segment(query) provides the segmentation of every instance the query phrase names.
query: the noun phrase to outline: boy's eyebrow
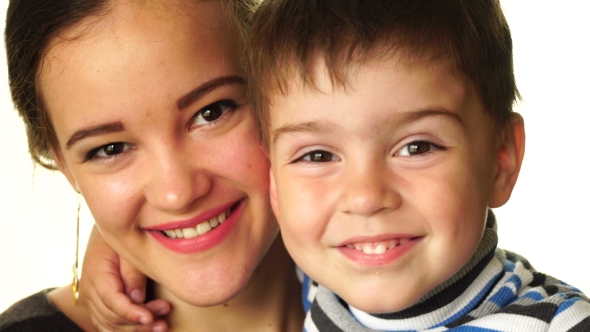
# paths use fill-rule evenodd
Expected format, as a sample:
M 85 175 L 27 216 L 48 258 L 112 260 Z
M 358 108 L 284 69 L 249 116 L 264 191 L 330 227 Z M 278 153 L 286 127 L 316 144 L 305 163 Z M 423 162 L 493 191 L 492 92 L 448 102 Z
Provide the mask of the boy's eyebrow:
M 445 117 L 451 120 L 464 127 L 465 125 L 462 119 L 459 114 L 455 113 L 443 108 L 435 108 L 433 109 L 426 109 L 414 112 L 409 112 L 401 114 L 399 117 L 393 117 L 392 121 L 395 126 L 399 126 L 419 120 L 426 117 L 441 116 Z
M 223 85 L 240 84 L 244 85 L 246 80 L 242 77 L 237 75 L 230 75 L 216 78 L 206 82 L 202 84 L 178 99 L 177 104 L 177 109 L 181 110 L 187 107 L 201 98 L 207 93 Z
M 436 109 L 426 109 L 418 111 L 399 114 L 393 117 L 389 121 L 385 121 L 380 125 L 389 128 L 394 128 L 428 117 L 441 116 L 447 118 L 463 127 L 465 126 L 463 121 L 459 115 L 455 113 L 442 108 L 438 108 Z M 272 141 L 274 145 L 280 138 L 290 133 L 297 132 L 328 132 L 337 130 L 338 126 L 332 123 L 312 121 L 290 125 L 289 123 L 277 129 L 272 132 Z
M 272 140 L 273 144 L 277 142 L 280 138 L 290 133 L 299 132 L 327 132 L 334 131 L 337 127 L 337 126 L 323 122 L 311 121 L 307 122 L 290 125 L 284 125 L 277 129 L 272 132 Z

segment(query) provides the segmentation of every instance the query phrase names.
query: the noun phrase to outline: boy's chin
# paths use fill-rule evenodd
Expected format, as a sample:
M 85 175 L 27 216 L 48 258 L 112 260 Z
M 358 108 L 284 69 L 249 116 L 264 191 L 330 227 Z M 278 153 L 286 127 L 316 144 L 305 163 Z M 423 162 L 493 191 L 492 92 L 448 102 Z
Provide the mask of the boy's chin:
M 356 301 L 350 302 L 345 300 L 349 305 L 361 311 L 371 314 L 377 314 L 392 313 L 401 311 L 411 306 L 414 302 L 408 304 L 374 303 L 362 302 Z
M 372 314 L 389 313 L 398 312 L 408 308 L 418 301 L 422 295 L 414 293 L 414 294 L 404 292 L 388 291 L 383 289 L 380 291 L 370 292 L 360 291 L 363 294 L 347 294 L 339 296 L 348 304 L 361 311 Z

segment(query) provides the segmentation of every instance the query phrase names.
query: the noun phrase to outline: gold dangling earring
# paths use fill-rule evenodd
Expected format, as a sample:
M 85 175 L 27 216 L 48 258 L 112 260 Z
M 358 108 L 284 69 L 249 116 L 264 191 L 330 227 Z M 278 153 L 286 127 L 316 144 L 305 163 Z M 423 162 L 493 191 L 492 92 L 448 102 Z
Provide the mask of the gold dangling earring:
M 78 254 L 79 240 L 80 218 L 80 205 L 81 207 L 80 200 L 80 193 L 78 193 L 78 199 L 76 227 L 76 243 L 75 256 L 75 260 L 74 264 L 72 268 L 73 280 L 72 282 L 73 300 L 74 305 L 77 305 L 79 296 L 79 288 L 78 265 Z

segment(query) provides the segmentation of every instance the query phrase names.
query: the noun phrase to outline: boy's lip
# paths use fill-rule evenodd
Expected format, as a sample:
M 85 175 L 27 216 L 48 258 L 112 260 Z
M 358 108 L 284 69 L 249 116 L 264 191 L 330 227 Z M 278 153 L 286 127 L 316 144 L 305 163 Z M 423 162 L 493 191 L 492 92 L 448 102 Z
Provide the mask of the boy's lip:
M 189 220 L 169 223 L 144 229 L 158 241 L 167 248 L 178 253 L 188 253 L 204 251 L 219 245 L 230 234 L 241 215 L 245 207 L 245 199 L 231 204 L 224 205 L 207 211 Z M 189 238 L 172 238 L 165 235 L 163 231 L 173 229 L 193 227 L 203 222 L 207 221 L 210 216 L 216 216 L 215 212 L 219 211 L 218 214 L 231 209 L 231 213 L 224 222 L 204 234 Z
M 421 236 L 400 234 L 387 234 L 389 235 L 371 236 L 361 236 L 352 238 L 343 242 L 335 248 L 347 258 L 360 266 L 371 267 L 383 266 L 392 263 L 401 257 L 419 243 L 425 237 Z M 386 250 L 382 250 L 378 252 L 374 249 L 376 243 L 383 244 L 393 243 L 393 247 L 389 246 Z M 373 244 L 373 249 L 367 253 L 363 247 L 367 245 L 370 246 Z
M 394 240 L 407 239 L 407 238 L 411 239 L 421 237 L 419 236 L 410 234 L 392 233 L 387 234 L 383 234 L 371 236 L 357 236 L 347 239 L 334 247 L 341 247 L 349 245 L 353 245 L 357 243 L 367 243 L 384 242 Z

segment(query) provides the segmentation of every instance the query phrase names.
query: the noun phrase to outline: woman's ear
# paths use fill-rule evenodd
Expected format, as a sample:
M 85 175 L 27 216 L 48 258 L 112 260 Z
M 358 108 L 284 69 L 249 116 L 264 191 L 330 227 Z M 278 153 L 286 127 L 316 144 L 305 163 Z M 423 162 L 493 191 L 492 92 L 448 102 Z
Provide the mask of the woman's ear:
M 525 148 L 525 136 L 524 121 L 521 115 L 517 113 L 511 113 L 509 125 L 505 133 L 496 157 L 497 167 L 492 190 L 490 197 L 489 206 L 493 208 L 499 207 L 505 204 L 510 197 L 517 180 L 523 160 Z
M 271 168 L 269 172 L 270 174 L 270 198 L 271 206 L 276 218 L 280 225 L 279 211 L 279 207 L 278 196 L 276 188 L 276 185 L 273 173 Z
M 79 193 L 80 191 L 78 184 L 63 157 L 61 150 L 57 149 L 57 150 L 52 148 L 51 150 L 50 150 L 53 156 L 53 160 L 54 160 L 59 171 L 65 176 L 72 187 L 75 191 Z

